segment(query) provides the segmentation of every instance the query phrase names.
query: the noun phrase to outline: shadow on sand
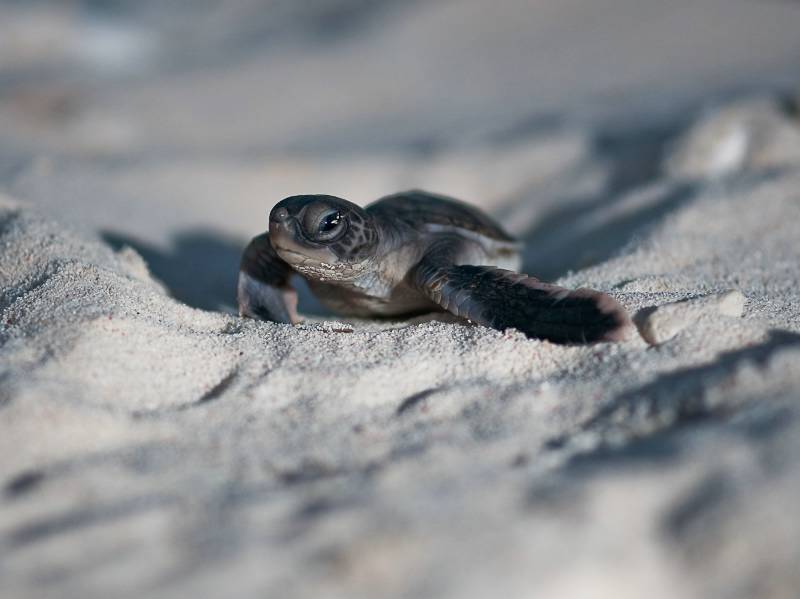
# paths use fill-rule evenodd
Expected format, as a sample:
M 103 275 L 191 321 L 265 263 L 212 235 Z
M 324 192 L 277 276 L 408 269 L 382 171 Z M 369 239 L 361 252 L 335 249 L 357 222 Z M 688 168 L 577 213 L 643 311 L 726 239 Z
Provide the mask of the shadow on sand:
M 247 242 L 225 237 L 218 233 L 205 230 L 190 230 L 178 234 L 173 238 L 170 249 L 166 250 L 118 232 L 104 232 L 102 238 L 116 250 L 126 245 L 132 247 L 143 257 L 153 276 L 163 283 L 174 298 L 196 308 L 236 313 L 236 292 L 240 255 Z M 296 278 L 293 282 L 298 292 L 301 312 L 313 315 L 327 315 L 331 314 L 314 297 L 302 281 Z
M 658 178 L 664 152 L 681 128 L 673 123 L 660 128 L 612 135 L 600 133 L 594 140 L 590 155 L 601 158 L 609 163 L 610 171 L 605 185 L 598 192 L 581 197 L 564 197 L 555 202 L 555 207 L 546 212 L 521 236 L 525 244 L 523 262 L 525 271 L 546 280 L 554 280 L 569 272 L 598 264 L 612 257 L 632 239 L 671 212 L 678 209 L 694 197 L 695 187 L 688 183 L 680 183 L 667 187 L 644 205 L 621 211 L 611 219 L 603 218 L 603 214 L 615 212 L 614 207 L 635 189 L 641 189 Z M 530 201 L 536 189 L 519 194 L 519 202 Z

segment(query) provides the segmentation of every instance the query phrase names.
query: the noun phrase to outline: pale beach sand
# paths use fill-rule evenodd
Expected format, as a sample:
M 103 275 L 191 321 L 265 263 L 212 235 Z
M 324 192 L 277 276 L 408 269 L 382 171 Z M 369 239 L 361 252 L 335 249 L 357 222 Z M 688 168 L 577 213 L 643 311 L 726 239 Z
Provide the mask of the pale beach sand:
M 86 14 L 55 5 L 0 4 L 0 592 L 1 597 L 795 597 L 800 584 L 800 124 L 796 94 L 800 7 L 790 2 L 627 2 L 505 2 L 496 14 L 480 2 L 376 3 L 375 9 L 333 0 L 294 10 L 280 3 L 268 19 L 251 2 L 230 3 L 184 25 L 181 11 L 145 1 L 137 10 Z M 441 315 L 402 321 L 345 320 L 326 313 L 303 291 L 304 323 L 295 327 L 240 319 L 233 310 L 238 255 L 248 237 L 262 231 L 270 206 L 290 193 L 331 192 L 362 203 L 411 186 L 450 194 L 482 206 L 526 242 L 525 271 L 570 286 L 607 290 L 632 313 L 641 332 L 618 344 L 562 346 L 478 327 Z

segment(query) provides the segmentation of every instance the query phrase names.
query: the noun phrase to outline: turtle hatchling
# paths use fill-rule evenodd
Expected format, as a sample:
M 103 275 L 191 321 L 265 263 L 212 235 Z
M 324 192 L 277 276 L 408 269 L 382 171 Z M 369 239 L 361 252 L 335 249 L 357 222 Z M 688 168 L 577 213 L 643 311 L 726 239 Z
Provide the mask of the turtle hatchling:
M 387 196 L 363 208 L 343 199 L 328 195 L 302 195 L 286 198 L 274 206 L 269 216 L 269 231 L 255 237 L 245 249 L 241 262 L 238 286 L 238 300 L 240 315 L 279 323 L 297 323 L 297 296 L 289 281 L 294 274 L 300 275 L 323 304 L 340 315 L 360 317 L 375 316 L 392 317 L 444 310 L 470 321 L 500 330 L 515 328 L 529 337 L 567 343 L 621 340 L 631 322 L 624 308 L 606 293 L 588 289 L 568 290 L 519 273 L 521 245 L 493 220 L 472 206 L 446 197 L 421 191 L 410 191 Z

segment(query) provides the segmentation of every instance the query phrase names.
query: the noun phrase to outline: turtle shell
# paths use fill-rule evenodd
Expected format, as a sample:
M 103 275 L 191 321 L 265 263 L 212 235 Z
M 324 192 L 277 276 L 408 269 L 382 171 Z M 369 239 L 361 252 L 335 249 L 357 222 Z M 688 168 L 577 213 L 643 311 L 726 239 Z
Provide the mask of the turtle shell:
M 419 190 L 412 190 L 384 197 L 366 207 L 368 213 L 387 222 L 402 223 L 413 229 L 420 231 L 431 225 L 456 228 L 472 232 L 500 241 L 513 242 L 514 238 L 510 235 L 496 222 L 473 206 L 452 198 Z

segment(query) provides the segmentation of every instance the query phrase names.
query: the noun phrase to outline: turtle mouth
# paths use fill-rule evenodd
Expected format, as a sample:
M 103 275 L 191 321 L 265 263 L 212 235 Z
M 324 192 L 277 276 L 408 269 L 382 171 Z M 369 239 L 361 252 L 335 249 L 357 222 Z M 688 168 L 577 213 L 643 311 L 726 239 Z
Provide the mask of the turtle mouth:
M 305 261 L 309 260 L 309 256 L 296 251 L 285 247 L 280 245 L 275 245 L 275 250 L 281 254 L 284 259 L 289 258 L 293 258 L 299 261 Z

